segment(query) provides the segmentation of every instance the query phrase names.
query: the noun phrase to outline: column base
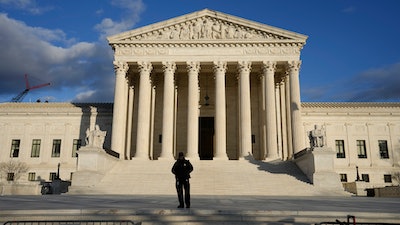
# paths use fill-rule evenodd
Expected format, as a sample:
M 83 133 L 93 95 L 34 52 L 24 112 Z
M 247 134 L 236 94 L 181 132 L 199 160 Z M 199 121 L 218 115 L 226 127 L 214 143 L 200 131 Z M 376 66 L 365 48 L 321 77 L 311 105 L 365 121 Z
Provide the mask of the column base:
M 272 161 L 281 160 L 281 158 L 277 156 L 275 157 L 270 157 L 272 156 L 268 157 L 267 157 L 261 161 L 269 162 Z
M 167 157 L 163 156 L 165 157 L 159 157 L 156 159 L 162 161 L 166 161 L 177 160 L 175 158 L 171 156 L 172 157 Z
M 140 161 L 138 160 L 143 161 L 150 161 L 150 158 L 140 157 L 132 157 L 131 160 L 134 161 Z
M 223 161 L 221 160 L 226 161 L 230 160 L 229 159 L 228 157 L 213 157 L 212 161 L 213 160 L 218 161 Z

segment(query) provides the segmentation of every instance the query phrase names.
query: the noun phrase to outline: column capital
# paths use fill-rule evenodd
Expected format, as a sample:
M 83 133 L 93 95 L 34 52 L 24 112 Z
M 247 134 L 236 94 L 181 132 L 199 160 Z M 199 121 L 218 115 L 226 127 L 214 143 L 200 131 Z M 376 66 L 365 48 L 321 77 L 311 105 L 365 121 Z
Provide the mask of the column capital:
M 196 72 L 194 73 L 198 74 L 200 70 L 200 62 L 196 61 L 190 61 L 185 63 L 187 63 L 187 72 Z
M 129 67 L 127 62 L 121 61 L 113 61 L 114 67 L 116 73 L 124 73 L 124 74 L 128 71 Z
M 301 60 L 297 60 L 295 61 L 289 61 L 288 63 L 288 67 L 289 71 L 298 71 L 300 68 L 301 64 Z
M 222 61 L 215 61 L 213 62 L 214 66 L 213 65 L 214 72 L 221 72 L 225 73 L 227 68 L 227 63 Z
M 176 69 L 176 65 L 175 62 L 165 61 L 167 62 L 162 62 L 163 67 L 163 71 L 165 72 L 169 72 L 174 73 Z
M 271 72 L 275 72 L 276 67 L 277 63 L 273 61 L 263 61 L 262 64 L 262 68 L 264 73 Z
M 250 73 L 251 67 L 251 62 L 247 61 L 239 61 L 237 67 L 239 73 L 242 72 L 246 72 Z
M 152 69 L 153 68 L 151 63 L 149 62 L 139 61 L 138 63 L 137 61 L 139 71 L 142 72 L 146 72 L 150 73 Z

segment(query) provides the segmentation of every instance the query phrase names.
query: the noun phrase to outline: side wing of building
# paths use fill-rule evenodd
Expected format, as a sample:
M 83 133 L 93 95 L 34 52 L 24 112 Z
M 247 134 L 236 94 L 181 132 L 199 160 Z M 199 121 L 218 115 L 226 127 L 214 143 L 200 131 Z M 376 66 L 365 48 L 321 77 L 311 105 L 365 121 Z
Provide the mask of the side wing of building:
M 315 125 L 325 128 L 327 146 L 336 151 L 336 157 L 334 163 L 335 171 L 341 176 L 342 182 L 351 182 L 357 179 L 357 166 L 359 173 L 360 179 L 367 181 L 371 187 L 376 186 L 381 187 L 391 185 L 394 181 L 393 174 L 400 171 L 400 103 L 356 103 L 302 103 L 302 118 L 305 135 L 304 136 L 306 143 L 309 142 L 307 132 L 312 131 Z
M 19 178 L 19 182 L 38 181 L 48 181 L 54 179 L 58 170 L 58 164 L 60 164 L 59 174 L 61 179 L 66 180 L 70 180 L 73 172 L 76 170 L 77 160 L 77 152 L 80 147 L 85 145 L 86 132 L 87 128 L 93 129 L 97 123 L 101 130 L 107 131 L 107 136 L 104 145 L 104 149 L 110 149 L 110 142 L 112 115 L 112 104 L 100 104 L 92 103 L 84 104 L 62 103 L 2 103 L 0 106 L 0 128 L 1 132 L 0 139 L 0 163 L 21 162 L 26 163 L 28 167 L 28 171 Z M 4 180 L 9 179 L 13 171 L 1 171 L 2 173 L 0 177 Z

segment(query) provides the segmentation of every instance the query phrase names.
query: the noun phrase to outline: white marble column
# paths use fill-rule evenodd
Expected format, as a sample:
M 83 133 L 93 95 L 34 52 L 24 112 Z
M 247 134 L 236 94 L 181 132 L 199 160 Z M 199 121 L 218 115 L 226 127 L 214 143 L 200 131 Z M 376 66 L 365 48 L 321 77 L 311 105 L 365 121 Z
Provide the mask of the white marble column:
M 276 62 L 267 61 L 262 64 L 263 72 L 265 77 L 266 97 L 266 113 L 267 135 L 267 153 L 268 151 L 267 157 L 275 159 L 278 158 L 277 150 L 277 134 L 276 115 L 275 92 L 275 81 L 274 77 L 276 66 Z
M 283 78 L 280 83 L 279 86 L 279 90 L 280 94 L 279 98 L 281 103 L 280 106 L 281 127 L 281 131 L 280 134 L 282 137 L 282 144 L 283 160 L 285 160 L 289 159 L 288 145 L 287 136 L 287 111 L 286 106 L 285 78 Z
M 266 158 L 267 152 L 267 146 L 266 135 L 267 137 L 266 119 L 265 115 L 266 111 L 266 102 L 265 98 L 266 98 L 265 78 L 263 73 L 261 72 L 258 77 L 259 79 L 260 84 L 259 103 L 261 107 L 259 107 L 260 134 L 261 134 L 259 139 L 261 144 L 260 151 L 260 159 L 263 160 Z
M 283 160 L 284 158 L 284 156 L 282 148 L 282 136 L 281 123 L 282 125 L 281 116 L 281 110 L 280 91 L 280 83 L 279 80 L 276 84 L 275 82 L 275 99 L 276 117 L 276 123 L 277 141 L 278 157 Z
M 226 148 L 226 107 L 225 78 L 225 74 L 227 67 L 225 62 L 217 61 L 219 62 L 214 62 L 215 84 L 216 99 L 215 100 L 215 137 L 214 141 L 215 145 L 215 150 L 214 159 L 227 159 Z
M 125 155 L 125 159 L 130 160 L 131 158 L 131 146 L 132 141 L 131 139 L 132 135 L 133 117 L 134 98 L 134 88 L 132 84 L 130 87 L 129 85 L 128 96 L 128 107 L 127 126 L 126 145 Z
M 174 132 L 174 75 L 176 68 L 176 64 L 173 62 L 163 62 L 164 78 L 163 106 L 163 112 L 162 135 L 162 150 L 159 159 L 173 159 L 173 146 L 174 140 L 173 142 Z
M 151 86 L 150 75 L 152 68 L 151 62 L 138 62 L 139 76 L 139 88 L 138 119 L 137 130 L 136 153 L 134 157 L 136 159 L 149 159 L 150 133 L 151 97 Z
M 188 82 L 188 112 L 187 135 L 187 150 L 186 157 L 190 159 L 199 159 L 198 151 L 198 147 L 199 113 L 199 82 L 198 78 L 200 69 L 200 62 L 187 62 Z
M 114 101 L 112 130 L 111 145 L 111 149 L 119 154 L 119 158 L 123 158 L 124 148 L 124 141 L 126 134 L 125 135 L 126 123 L 126 117 L 127 109 L 123 107 L 127 105 L 124 103 L 128 100 L 124 98 L 125 94 L 126 74 L 129 68 L 127 62 L 117 61 L 113 62 L 116 75 L 115 88 Z
M 251 111 L 250 88 L 250 78 L 251 62 L 239 62 L 238 65 L 239 78 L 240 100 L 239 98 L 240 104 L 240 130 L 241 128 L 240 137 L 241 141 L 240 142 L 239 158 L 243 158 L 243 157 L 248 155 L 248 154 L 252 155 L 251 119 Z
M 291 118 L 292 132 L 293 148 L 294 154 L 304 149 L 304 140 L 302 131 L 301 118 L 301 110 L 300 93 L 299 72 L 301 61 L 290 61 L 289 64 L 290 87 L 290 100 Z
M 293 156 L 293 148 L 292 133 L 291 116 L 290 91 L 290 87 L 289 82 L 290 84 L 290 78 L 288 73 L 285 77 L 285 84 L 284 82 L 285 88 L 285 99 L 286 119 L 286 135 L 287 135 L 286 139 L 287 141 L 288 157 L 290 160 Z
M 150 121 L 149 144 L 150 142 L 149 149 L 149 159 L 152 160 L 154 159 L 154 145 L 151 143 L 154 143 L 154 129 L 155 111 L 155 107 L 156 99 L 155 101 L 156 95 L 156 84 L 152 82 L 151 88 L 151 92 L 150 115 Z

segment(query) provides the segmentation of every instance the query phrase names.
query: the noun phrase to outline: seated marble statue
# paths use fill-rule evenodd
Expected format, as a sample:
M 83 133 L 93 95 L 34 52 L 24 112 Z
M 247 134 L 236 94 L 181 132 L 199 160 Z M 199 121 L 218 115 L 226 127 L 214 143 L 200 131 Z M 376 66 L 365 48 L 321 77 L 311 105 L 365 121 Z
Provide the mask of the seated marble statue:
M 310 131 L 309 134 L 311 148 L 318 147 L 323 147 L 327 144 L 325 144 L 326 139 L 326 135 L 325 130 L 324 128 L 319 126 L 320 125 L 315 125 L 314 128 L 314 130 Z
M 95 125 L 95 130 L 91 130 L 88 128 L 87 127 L 86 134 L 86 146 L 94 147 L 103 149 L 103 146 L 106 134 L 106 131 L 101 131 L 98 124 Z

